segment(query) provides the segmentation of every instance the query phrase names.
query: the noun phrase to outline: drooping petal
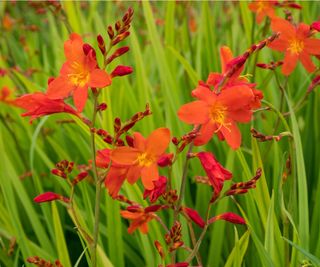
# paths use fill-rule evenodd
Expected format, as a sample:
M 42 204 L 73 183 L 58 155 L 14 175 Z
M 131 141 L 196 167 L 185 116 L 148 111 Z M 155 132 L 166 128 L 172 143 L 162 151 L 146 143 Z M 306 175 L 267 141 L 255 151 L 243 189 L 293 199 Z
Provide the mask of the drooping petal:
M 102 88 L 107 86 L 111 84 L 111 78 L 109 74 L 103 70 L 99 69 L 95 69 L 90 73 L 90 77 L 89 86 L 91 87 Z
M 74 91 L 73 97 L 74 103 L 76 107 L 79 112 L 82 112 L 85 106 L 88 96 L 88 91 L 86 87 L 86 86 L 84 87 L 77 87 Z
M 113 161 L 118 164 L 123 165 L 132 165 L 137 160 L 139 153 L 139 152 L 137 149 L 129 147 L 126 147 L 122 146 L 124 147 L 119 147 L 111 151 L 110 157 L 112 161 Z
M 209 107 L 207 103 L 203 101 L 193 101 L 193 102 L 185 104 L 181 106 L 178 112 L 178 117 L 183 121 L 190 124 L 201 124 L 206 122 L 209 118 Z
M 158 171 L 157 164 L 153 164 L 151 165 L 143 168 L 141 174 L 141 179 L 143 184 L 145 188 L 146 189 L 150 190 L 154 189 L 154 185 L 153 181 L 157 181 L 159 179 L 159 175 Z
M 282 65 L 282 73 L 287 76 L 290 75 L 295 68 L 297 64 L 298 59 L 298 55 L 296 54 L 290 53 L 292 52 L 287 51 L 285 55 L 283 67 Z
M 310 73 L 314 71 L 315 71 L 316 67 L 312 61 L 311 58 L 311 56 L 307 53 L 303 51 L 303 52 L 300 53 L 299 58 L 301 62 L 308 72 Z
M 147 154 L 157 156 L 159 156 L 163 154 L 169 145 L 170 141 L 170 130 L 167 128 L 159 128 L 155 130 L 154 130 L 147 139 L 146 142 L 146 150 Z
M 106 177 L 105 181 L 105 185 L 111 197 L 113 197 L 113 198 L 117 196 L 119 192 L 121 187 L 125 180 L 127 172 L 127 168 L 123 168 L 111 167 Z
M 241 135 L 240 131 L 237 126 L 233 121 L 230 121 L 228 125 L 226 126 L 222 126 L 220 130 L 229 146 L 233 149 L 235 150 L 240 147 L 241 143 Z
M 215 124 L 209 121 L 209 122 L 206 123 L 202 125 L 198 136 L 194 139 L 194 145 L 196 146 L 200 146 L 205 144 L 209 142 L 209 141 L 212 137 L 216 129 L 216 128 Z
M 307 38 L 309 34 L 310 30 L 310 26 L 304 23 L 300 23 L 298 26 L 297 30 L 296 31 L 297 36 L 300 40 L 300 38 L 303 39 Z

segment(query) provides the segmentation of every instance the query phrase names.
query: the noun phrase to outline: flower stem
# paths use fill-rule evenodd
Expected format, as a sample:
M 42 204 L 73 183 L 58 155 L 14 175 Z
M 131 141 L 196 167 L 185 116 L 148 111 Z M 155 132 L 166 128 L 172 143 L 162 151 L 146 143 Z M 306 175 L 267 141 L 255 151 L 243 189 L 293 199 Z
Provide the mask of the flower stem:
M 102 183 L 100 179 L 98 179 L 98 176 L 96 164 L 96 152 L 95 135 L 94 131 L 91 131 L 91 144 L 92 162 L 92 166 L 94 178 L 96 186 L 95 203 L 94 229 L 93 236 L 93 241 L 91 245 L 91 259 L 92 267 L 96 267 L 97 263 L 97 257 L 96 253 L 98 240 L 99 227 L 100 211 L 101 186 Z M 96 121 L 98 98 L 98 94 L 100 93 L 94 93 L 94 107 L 92 123 L 92 127 L 94 127 Z

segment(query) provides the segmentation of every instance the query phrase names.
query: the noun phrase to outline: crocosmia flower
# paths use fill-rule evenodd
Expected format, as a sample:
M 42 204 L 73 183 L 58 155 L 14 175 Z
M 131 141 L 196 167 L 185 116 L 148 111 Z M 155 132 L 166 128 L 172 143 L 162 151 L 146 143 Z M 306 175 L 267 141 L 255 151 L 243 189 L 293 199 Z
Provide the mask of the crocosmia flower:
M 254 1 L 249 4 L 249 9 L 254 12 L 256 13 L 256 20 L 258 24 L 260 24 L 266 16 L 272 19 L 273 18 L 276 16 L 275 13 L 274 7 L 278 4 L 278 1 L 277 1 L 257 0 L 259 1 Z
M 35 93 L 31 94 L 27 94 L 20 97 L 13 101 L 15 105 L 22 108 L 28 112 L 23 113 L 22 116 L 31 116 L 30 121 L 40 117 L 56 113 L 69 113 L 74 115 L 80 117 L 80 114 L 73 108 L 67 104 L 61 99 L 53 99 L 49 98 L 47 94 L 41 93 Z
M 273 19 L 271 25 L 271 27 L 274 32 L 279 32 L 280 34 L 279 38 L 270 43 L 269 47 L 275 50 L 280 51 L 285 53 L 284 62 L 282 68 L 282 72 L 284 75 L 288 75 L 292 73 L 296 66 L 298 61 L 300 61 L 308 72 L 312 72 L 315 71 L 316 67 L 311 59 L 311 55 L 320 55 L 320 40 L 310 37 L 310 26 L 303 23 L 301 23 L 296 27 L 286 20 L 282 19 Z
M 230 172 L 221 165 L 216 159 L 212 153 L 208 152 L 198 152 L 200 153 L 196 153 L 196 155 L 199 159 L 209 179 L 210 184 L 211 184 L 214 189 L 215 193 L 218 195 L 221 191 L 223 187 L 223 185 L 226 180 L 230 180 L 232 177 L 232 173 Z
M 195 138 L 194 143 L 197 146 L 206 144 L 216 132 L 220 138 L 225 139 L 232 149 L 237 149 L 241 143 L 241 135 L 236 122 L 249 122 L 252 116 L 251 105 L 254 99 L 254 96 L 251 89 L 247 86 L 239 86 L 233 86 L 221 91 L 221 93 L 217 94 L 205 86 L 198 86 L 192 93 L 198 100 L 184 105 L 179 109 L 178 114 L 179 118 L 183 121 L 190 124 L 201 125 L 199 136 Z
M 106 72 L 98 68 L 95 52 L 92 48 L 84 44 L 81 37 L 77 34 L 74 33 L 70 35 L 70 39 L 65 42 L 64 49 L 66 60 L 60 71 L 60 75 L 50 83 L 47 92 L 49 97 L 60 99 L 73 95 L 74 103 L 79 112 L 83 111 L 88 95 L 88 87 L 98 88 L 102 88 L 111 84 L 111 76 Z
M 141 177 L 143 185 L 146 189 L 151 190 L 155 187 L 153 181 L 157 181 L 159 177 L 157 161 L 163 156 L 170 142 L 170 133 L 169 129 L 165 128 L 158 128 L 152 132 L 148 138 L 144 138 L 140 133 L 134 133 L 133 135 L 134 139 L 133 143 L 133 147 L 118 147 L 112 150 L 110 156 L 112 162 L 128 169 L 126 176 L 129 183 L 133 184 Z

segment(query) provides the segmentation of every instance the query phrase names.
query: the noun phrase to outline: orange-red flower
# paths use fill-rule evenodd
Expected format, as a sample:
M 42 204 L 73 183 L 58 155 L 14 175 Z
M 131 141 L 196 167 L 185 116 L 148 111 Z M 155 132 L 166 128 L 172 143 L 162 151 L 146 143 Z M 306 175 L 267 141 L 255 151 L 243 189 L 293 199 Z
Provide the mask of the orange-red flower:
M 88 87 L 101 88 L 111 84 L 111 76 L 106 72 L 98 68 L 94 50 L 90 46 L 88 50 L 88 44 L 85 48 L 81 37 L 77 34 L 74 33 L 70 35 L 70 40 L 67 40 L 64 45 L 64 52 L 67 60 L 62 67 L 60 71 L 60 76 L 53 80 L 49 85 L 47 93 L 50 98 L 59 99 L 73 95 L 74 103 L 79 112 L 83 111 L 88 95 Z
M 233 149 L 237 149 L 241 143 L 241 135 L 236 123 L 239 122 L 249 122 L 252 116 L 251 105 L 254 99 L 254 96 L 251 89 L 247 86 L 238 85 L 229 87 L 218 94 L 212 91 L 208 87 L 202 86 L 198 86 L 191 94 L 200 100 L 198 100 L 184 105 L 178 110 L 178 115 L 181 120 L 187 123 L 192 124 L 201 125 L 200 134 L 194 141 L 194 145 L 201 145 L 206 144 L 215 133 L 219 134 Z
M 149 137 L 145 139 L 140 133 L 134 133 L 133 136 L 134 136 L 133 147 L 118 147 L 112 150 L 110 156 L 112 162 L 118 164 L 116 165 L 125 166 L 128 170 L 126 177 L 129 183 L 133 184 L 141 177 L 143 185 L 146 189 L 151 190 L 155 187 L 153 181 L 157 181 L 159 178 L 157 162 L 165 152 L 170 142 L 170 133 L 169 129 L 165 128 L 158 128 L 151 133 Z
M 124 210 L 120 212 L 121 216 L 132 221 L 128 229 L 129 234 L 133 233 L 136 229 L 139 229 L 145 235 L 148 231 L 148 222 L 155 218 L 156 215 L 151 211 L 156 211 L 162 208 L 163 207 L 159 205 L 155 205 L 150 207 L 150 211 L 149 212 L 148 208 L 144 209 L 138 206 L 131 206 L 127 207 L 127 210 Z
M 271 19 L 272 19 L 276 16 L 274 8 L 278 3 L 278 1 L 277 1 L 256 0 L 250 3 L 249 4 L 249 9 L 254 12 L 256 13 L 256 20 L 259 25 L 266 16 L 267 16 Z
M 311 55 L 320 55 L 320 39 L 311 38 L 310 33 L 310 26 L 303 23 L 301 23 L 296 27 L 286 20 L 282 19 L 273 19 L 271 25 L 273 32 L 279 32 L 280 34 L 279 38 L 270 43 L 269 46 L 271 48 L 278 51 L 285 52 L 284 63 L 282 67 L 282 73 L 285 75 L 289 75 L 295 68 L 299 59 L 308 72 L 313 72 L 316 68 L 314 64 L 311 59 Z
M 226 180 L 230 180 L 232 177 L 232 173 L 230 172 L 221 165 L 216 159 L 212 153 L 208 152 L 198 152 L 200 153 L 196 153 L 196 155 L 199 159 L 209 179 L 210 184 L 213 186 L 216 195 L 218 195 L 221 191 L 223 187 L 223 185 Z
M 72 114 L 76 116 L 80 117 L 80 114 L 70 106 L 65 103 L 62 99 L 50 99 L 46 94 L 38 92 L 40 93 L 27 94 L 20 97 L 13 101 L 15 105 L 22 108 L 28 112 L 23 113 L 22 116 L 30 116 L 30 122 L 35 119 L 44 116 L 51 114 L 57 113 L 61 113 L 63 112 Z
M 221 73 L 211 72 L 207 78 L 206 85 L 211 86 L 216 89 L 221 83 L 222 79 L 224 79 L 224 74 L 226 73 L 237 64 L 245 60 L 241 56 L 237 57 L 234 57 L 232 52 L 230 48 L 226 46 L 220 48 Z M 239 85 L 247 86 L 251 88 L 253 95 L 254 93 L 254 98 L 252 104 L 251 103 L 252 108 L 258 108 L 262 105 L 260 101 L 263 97 L 263 93 L 255 88 L 256 84 L 252 83 L 249 83 L 245 77 L 241 77 L 240 75 L 244 68 L 244 65 L 240 66 L 230 77 L 228 77 L 226 82 L 222 86 L 221 90 L 227 89 L 232 86 Z

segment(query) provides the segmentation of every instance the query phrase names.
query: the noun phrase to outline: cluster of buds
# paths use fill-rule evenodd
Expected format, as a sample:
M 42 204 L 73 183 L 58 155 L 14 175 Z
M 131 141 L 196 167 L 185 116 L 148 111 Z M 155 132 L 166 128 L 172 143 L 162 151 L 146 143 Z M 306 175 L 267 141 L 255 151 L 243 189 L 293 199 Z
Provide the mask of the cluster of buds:
M 139 121 L 148 116 L 152 114 L 149 104 L 147 104 L 145 108 L 145 111 L 141 112 L 138 112 L 131 117 L 128 121 L 123 124 L 121 122 L 120 118 L 115 118 L 114 123 L 114 129 L 115 135 L 114 142 L 116 142 L 120 139 L 121 135 L 127 132 Z M 130 146 L 132 140 L 131 140 L 130 137 L 126 138 L 129 146 Z
M 103 139 L 103 141 L 109 144 L 112 144 L 113 142 L 113 138 L 108 132 L 103 129 L 98 129 L 97 131 L 94 127 L 93 129 L 90 129 L 93 131 Z
M 252 54 L 259 51 L 279 37 L 279 33 L 276 33 L 271 36 L 263 40 L 256 44 L 254 44 L 248 49 L 247 49 L 245 53 L 235 58 L 228 63 L 226 69 L 228 70 L 223 74 L 223 78 L 220 81 L 216 88 L 217 93 L 219 93 L 222 87 L 226 84 L 230 77 L 232 77 L 236 71 L 238 71 L 245 63 Z
M 66 179 L 68 174 L 70 174 L 72 171 L 74 166 L 74 162 L 70 162 L 66 160 L 62 160 L 56 164 L 56 168 L 55 168 L 51 170 L 51 173 L 55 175 L 63 178 Z
M 48 11 L 46 10 L 52 10 L 54 14 L 57 14 L 62 8 L 61 4 L 59 1 L 51 0 L 49 1 L 28 1 L 29 6 L 35 9 L 36 13 L 39 14 L 44 14 Z
M 193 141 L 199 134 L 199 127 L 195 127 L 193 130 L 188 133 L 184 135 L 180 138 L 174 137 L 172 138 L 172 142 L 177 148 L 177 152 L 179 153 L 183 151 L 185 147 Z
M 262 63 L 257 63 L 256 66 L 263 69 L 275 70 L 278 67 L 282 65 L 283 65 L 283 61 L 278 61 L 276 62 L 272 61 L 268 64 Z
M 291 134 L 287 132 L 280 133 L 279 135 L 265 135 L 253 128 L 250 129 L 252 130 L 250 130 L 253 137 L 255 138 L 260 142 L 264 142 L 274 140 L 278 142 L 279 141 L 285 136 L 291 136 Z
M 276 1 L 275 6 L 285 8 L 287 8 L 300 9 L 298 10 L 302 9 L 301 5 L 298 4 L 293 2 L 294 1 L 285 1 L 281 2 L 281 3 Z
M 175 204 L 178 199 L 177 190 L 170 189 L 172 190 L 169 190 L 163 193 L 162 196 L 163 198 L 166 202 L 167 203 L 172 206 L 173 205 Z
M 165 235 L 165 239 L 166 243 L 169 247 L 169 251 L 170 253 L 176 250 L 180 247 L 184 245 L 184 243 L 182 240 L 182 227 L 180 222 L 176 221 L 172 227 L 169 232 Z
M 63 267 L 63 266 L 59 260 L 57 260 L 53 263 L 50 262 L 40 258 L 41 257 L 36 256 L 32 256 L 32 257 L 27 258 L 27 262 L 35 265 L 39 267 Z
M 254 177 L 250 180 L 246 182 L 241 182 L 233 184 L 230 188 L 230 189 L 224 194 L 228 196 L 233 195 L 237 195 L 247 193 L 248 190 L 251 189 L 256 188 L 256 182 L 258 181 L 262 174 L 262 169 L 260 168 L 258 168 Z

